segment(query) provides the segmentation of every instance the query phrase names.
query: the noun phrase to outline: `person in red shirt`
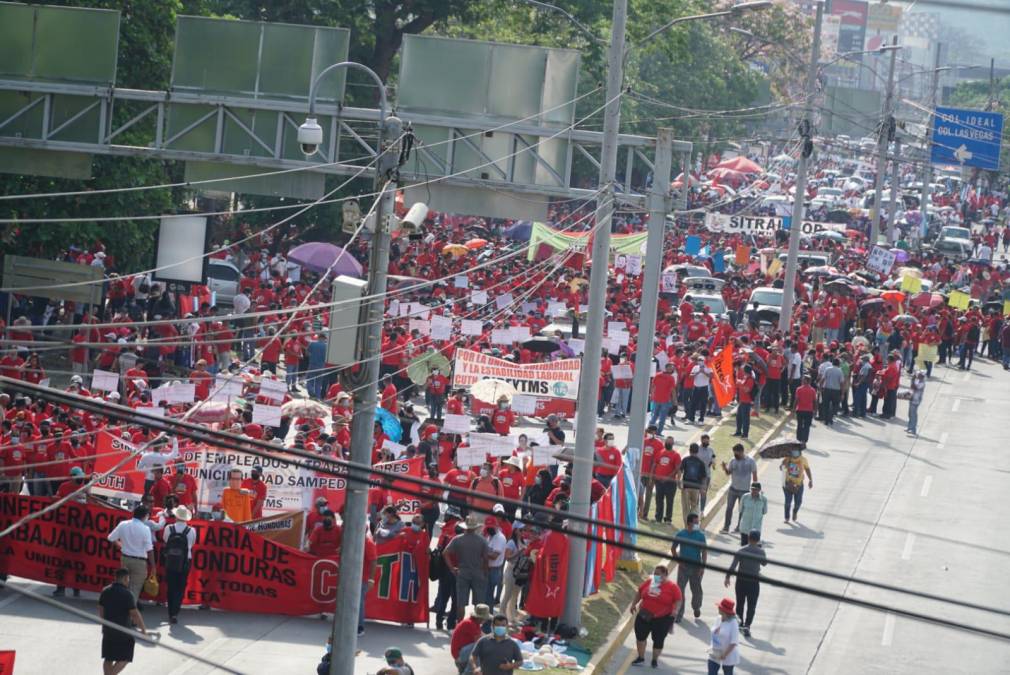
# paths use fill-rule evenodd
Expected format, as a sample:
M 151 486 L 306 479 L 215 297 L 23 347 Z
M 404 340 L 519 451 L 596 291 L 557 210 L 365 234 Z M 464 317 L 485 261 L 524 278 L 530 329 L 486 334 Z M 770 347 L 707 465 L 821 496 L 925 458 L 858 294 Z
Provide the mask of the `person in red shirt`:
M 653 424 L 647 427 L 642 450 L 641 468 L 642 484 L 640 489 L 639 506 L 639 513 L 646 517 L 651 505 L 655 482 L 653 475 L 655 463 L 655 457 L 663 448 L 663 441 L 657 437 L 657 429 Z
M 497 433 L 503 436 L 509 435 L 512 426 L 516 422 L 516 414 L 510 409 L 508 399 L 503 396 L 498 399 L 497 406 L 491 417 L 492 426 Z
M 502 497 L 514 500 L 522 500 L 524 480 L 520 458 L 514 457 L 509 457 L 502 462 L 499 473 L 499 478 L 502 488 Z M 514 519 L 517 507 L 506 503 L 503 507 L 510 520 Z M 506 534 L 507 539 L 511 534 Z
M 672 522 L 672 516 L 677 486 L 676 475 L 680 467 L 682 458 L 674 448 L 674 440 L 672 436 L 668 436 L 665 440 L 663 448 L 655 453 L 653 462 L 653 470 L 656 493 L 656 509 L 654 519 L 658 522 Z
M 253 492 L 252 511 L 252 515 L 255 520 L 263 517 L 263 508 L 268 491 L 267 484 L 262 480 L 263 474 L 263 468 L 255 464 L 251 470 L 250 478 L 244 479 L 241 486 L 242 488 L 251 490 Z
M 453 467 L 444 477 L 443 482 L 448 486 L 448 503 L 451 505 L 456 505 L 460 512 L 465 514 L 467 511 L 466 505 L 467 499 L 464 495 L 454 492 L 452 488 L 464 489 L 469 490 L 475 475 L 468 469 L 464 469 L 457 467 Z
M 208 398 L 214 377 L 211 373 L 207 371 L 207 360 L 201 359 L 195 363 L 195 368 L 190 375 L 190 382 L 195 385 L 195 396 L 197 401 L 203 401 Z
M 884 391 L 883 406 L 880 419 L 890 419 L 896 414 L 897 396 L 897 392 L 900 382 L 900 367 L 897 358 L 893 353 L 886 358 L 888 364 L 882 375 L 882 384 Z
M 644 663 L 647 640 L 651 635 L 653 643 L 652 658 L 651 663 L 653 668 L 657 667 L 667 635 L 671 630 L 682 600 L 682 593 L 677 583 L 670 579 L 668 568 L 664 565 L 657 565 L 651 578 L 643 582 L 638 589 L 638 595 L 631 608 L 631 614 L 637 614 L 634 626 L 638 656 L 631 665 L 640 665 Z
M 61 499 L 79 490 L 86 482 L 85 472 L 79 467 L 75 466 L 70 469 L 69 475 L 69 479 L 62 482 L 56 492 L 55 498 Z M 88 490 L 85 490 L 75 497 L 74 500 L 82 503 L 86 502 L 87 498 Z
M 164 476 L 164 468 L 161 466 L 156 466 L 152 468 L 153 482 L 149 492 L 152 498 L 154 506 L 159 507 L 164 507 L 166 497 L 173 494 L 172 488 L 170 483 Z
M 677 408 L 675 401 L 675 393 L 677 389 L 677 383 L 673 362 L 669 360 L 664 367 L 663 372 L 657 373 L 653 379 L 651 396 L 652 414 L 649 422 L 649 426 L 656 426 L 658 434 L 662 434 L 668 415 L 672 427 L 676 426 L 673 421 Z
M 604 434 L 603 442 L 604 441 L 603 447 L 597 449 L 594 470 L 594 477 L 602 483 L 604 487 L 608 486 L 623 464 L 623 458 L 620 450 L 616 447 L 615 438 L 613 433 L 608 432 Z
M 463 648 L 474 644 L 484 636 L 483 625 L 488 624 L 490 630 L 491 612 L 489 606 L 485 604 L 478 604 L 474 606 L 472 614 L 466 618 L 458 622 L 452 632 L 450 644 L 450 651 L 453 659 L 458 661 Z
M 313 529 L 309 535 L 306 549 L 308 553 L 316 556 L 334 559 L 338 558 L 343 529 L 335 523 L 335 514 L 329 509 L 322 512 L 321 525 Z
M 260 361 L 261 369 L 265 372 L 269 372 L 276 375 L 282 348 L 281 340 L 273 334 L 274 329 L 272 327 L 270 335 L 258 344 L 261 350 Z
M 783 399 L 784 390 L 783 385 L 784 380 L 785 360 L 780 345 L 771 345 L 767 362 L 766 381 L 763 394 L 765 400 L 764 407 L 772 410 L 777 414 Z
M 447 377 L 440 372 L 440 369 L 434 368 L 431 372 L 428 377 L 426 385 L 425 397 L 429 412 L 430 417 L 436 419 L 442 419 L 449 382 Z
M 795 393 L 795 410 L 797 418 L 797 429 L 796 433 L 797 439 L 805 444 L 809 439 L 809 433 L 815 411 L 816 399 L 816 390 L 811 385 L 809 376 L 804 376 L 802 385 L 798 387 Z
M 393 382 L 391 377 L 387 376 L 383 378 L 382 384 L 383 386 L 381 394 L 381 407 L 395 416 L 399 414 L 398 396 L 398 392 L 397 388 Z
M 294 390 L 298 383 L 299 379 L 299 365 L 304 352 L 304 347 L 301 341 L 300 337 L 291 337 L 285 342 L 283 347 L 286 377 L 286 382 L 289 389 Z
M 733 435 L 748 439 L 749 434 L 751 410 L 754 401 L 753 396 L 756 386 L 751 365 L 745 365 L 738 373 L 736 377 L 736 389 L 738 404 L 736 415 L 736 430 Z

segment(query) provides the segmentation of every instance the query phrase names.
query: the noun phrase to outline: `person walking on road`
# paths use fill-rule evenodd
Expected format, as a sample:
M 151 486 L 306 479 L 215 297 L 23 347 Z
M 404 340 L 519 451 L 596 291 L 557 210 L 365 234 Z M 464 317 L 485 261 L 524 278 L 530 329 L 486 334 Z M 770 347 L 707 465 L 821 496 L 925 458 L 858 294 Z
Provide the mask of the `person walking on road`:
M 467 606 L 472 598 L 474 604 L 483 603 L 487 596 L 488 574 L 488 561 L 498 556 L 491 548 L 486 539 L 478 532 L 484 524 L 483 519 L 475 513 L 468 515 L 464 526 L 465 532 L 455 537 L 445 549 L 444 556 L 452 572 L 456 578 L 456 600 L 457 620 L 463 620 Z
M 686 598 L 685 587 L 690 584 L 692 608 L 696 619 L 700 617 L 703 599 L 702 580 L 707 559 L 706 537 L 700 528 L 698 513 L 689 513 L 686 519 L 687 523 L 686 529 L 680 530 L 675 536 L 677 540 L 672 544 L 671 553 L 675 558 L 679 558 L 677 572 L 677 585 L 680 590 L 682 598 Z M 686 603 L 682 601 L 678 610 L 675 622 L 680 623 L 683 617 Z M 685 543 L 689 541 L 695 543 Z
M 149 508 L 140 504 L 133 511 L 133 518 L 119 523 L 106 538 L 111 542 L 117 544 L 120 550 L 122 567 L 129 571 L 129 588 L 137 604 L 145 581 L 155 571 L 153 552 L 153 534 L 146 522 L 149 515 Z
M 138 610 L 135 598 L 129 587 L 131 573 L 127 568 L 121 568 L 116 571 L 115 582 L 104 588 L 99 596 L 99 617 L 116 625 L 129 629 L 135 626 L 146 636 L 147 632 L 142 616 Z M 135 640 L 133 636 L 103 624 L 101 652 L 104 675 L 116 675 L 132 662 L 134 654 Z
M 662 372 L 656 374 L 653 379 L 651 397 L 652 414 L 649 422 L 649 426 L 656 426 L 658 435 L 662 433 L 668 418 L 672 426 L 676 426 L 674 422 L 676 412 L 675 399 L 675 394 L 677 390 L 677 382 L 673 362 L 667 362 Z
M 735 604 L 730 598 L 724 598 L 717 606 L 720 617 L 712 629 L 708 659 L 708 675 L 718 675 L 720 668 L 725 675 L 733 675 L 735 667 L 740 662 L 739 645 L 739 625 L 735 610 Z
M 832 358 L 821 374 L 819 383 L 821 395 L 821 404 L 820 419 L 828 426 L 832 426 L 834 417 L 841 405 L 841 395 L 844 378 L 844 374 L 840 366 L 839 358 Z
M 811 490 L 813 486 L 812 474 L 808 463 L 801 450 L 795 449 L 790 452 L 790 456 L 783 459 L 780 467 L 784 474 L 783 490 L 785 498 L 784 509 L 784 522 L 788 524 L 790 520 L 790 509 L 792 514 L 792 521 L 797 521 L 798 512 L 802 503 L 804 491 L 804 473 L 808 479 L 808 486 Z
M 739 529 L 741 533 L 741 546 L 747 546 L 749 533 L 756 532 L 760 533 L 762 529 L 763 519 L 767 512 L 767 498 L 762 492 L 762 488 L 760 482 L 752 482 L 750 491 L 740 499 L 740 514 Z
M 923 398 L 927 373 L 923 370 L 919 370 L 914 373 L 910 386 L 911 394 L 909 401 L 907 433 L 917 436 L 918 410 Z
M 817 392 L 811 384 L 809 376 L 803 376 L 802 385 L 796 389 L 794 396 L 794 407 L 796 414 L 797 423 L 796 436 L 798 441 L 805 443 L 809 440 L 809 435 L 814 415 Z
M 723 470 L 731 479 L 727 499 L 726 511 L 724 523 L 721 533 L 728 534 L 731 525 L 735 503 L 746 495 L 752 483 L 757 480 L 757 465 L 754 459 L 745 455 L 744 445 L 738 443 L 733 446 L 733 458 L 728 464 L 724 461 L 721 465 Z M 740 531 L 739 525 L 734 531 Z
M 755 530 L 748 533 L 748 543 L 738 550 L 733 559 L 726 576 L 724 585 L 728 588 L 730 584 L 732 574 L 738 570 L 735 586 L 736 600 L 736 614 L 741 625 L 740 629 L 743 635 L 749 637 L 755 614 L 760 589 L 759 576 L 761 567 L 767 565 L 767 558 L 764 550 L 760 544 L 760 532 Z
M 634 629 L 636 638 L 637 656 L 631 665 L 636 666 L 644 663 L 647 640 L 651 634 L 653 644 L 651 667 L 657 668 L 666 637 L 673 632 L 673 623 L 682 601 L 681 591 L 677 584 L 668 578 L 668 568 L 664 565 L 657 565 L 651 578 L 640 584 L 637 597 L 629 611 L 635 616 Z
M 681 485 L 682 505 L 682 510 L 685 520 L 685 526 L 688 526 L 688 518 L 692 513 L 697 516 L 700 510 L 700 492 L 704 485 L 707 475 L 707 470 L 704 463 L 698 458 L 699 448 L 698 443 L 692 443 L 689 447 L 689 455 L 682 460 L 677 475 Z
M 702 517 L 704 515 L 707 503 L 708 490 L 711 484 L 713 466 L 715 466 L 716 454 L 714 449 L 710 444 L 710 436 L 704 433 L 700 438 L 700 446 L 698 452 L 698 457 L 706 467 L 706 478 L 700 490 L 700 508 L 697 510 Z
M 674 438 L 670 435 L 665 441 L 663 449 L 654 455 L 653 466 L 656 495 L 656 507 L 655 518 L 656 522 L 671 523 L 677 486 L 676 476 L 682 462 L 681 456 L 674 448 Z
M 196 531 L 188 525 L 193 515 L 186 506 L 178 506 L 172 512 L 176 520 L 163 529 L 164 546 L 162 550 L 162 558 L 165 563 L 167 591 L 167 605 L 170 625 L 178 623 L 178 616 L 183 600 L 191 566 L 193 548 L 196 542 Z

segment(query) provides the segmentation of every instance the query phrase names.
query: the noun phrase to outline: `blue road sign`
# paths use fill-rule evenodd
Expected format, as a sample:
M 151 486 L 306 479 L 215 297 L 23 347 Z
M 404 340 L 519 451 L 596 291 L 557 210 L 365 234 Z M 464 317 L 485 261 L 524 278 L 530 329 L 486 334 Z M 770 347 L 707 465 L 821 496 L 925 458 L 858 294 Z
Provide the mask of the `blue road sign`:
M 933 164 L 966 166 L 993 171 L 999 171 L 1001 143 L 1004 118 L 1001 113 L 942 107 L 936 107 L 932 133 L 931 160 Z

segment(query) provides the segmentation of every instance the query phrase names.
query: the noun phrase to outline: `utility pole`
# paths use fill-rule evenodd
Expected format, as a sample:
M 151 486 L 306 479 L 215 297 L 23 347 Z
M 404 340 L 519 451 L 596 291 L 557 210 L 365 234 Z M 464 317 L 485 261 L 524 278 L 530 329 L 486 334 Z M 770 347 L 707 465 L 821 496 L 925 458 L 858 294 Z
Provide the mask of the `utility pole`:
M 937 95 L 939 80 L 941 55 L 943 47 L 942 43 L 936 43 L 936 50 L 929 102 L 931 112 L 926 121 L 926 138 L 924 164 L 924 170 L 920 195 L 920 203 L 921 223 L 919 227 L 919 236 L 915 239 L 920 242 L 925 234 L 928 224 L 928 207 L 931 203 L 930 190 L 930 185 L 932 178 L 932 166 L 931 162 L 933 118 L 937 104 Z
M 813 98 L 816 94 L 824 5 L 823 1 L 816 4 L 816 13 L 811 58 L 807 75 L 804 118 L 800 123 L 800 131 L 803 141 L 797 168 L 797 173 L 788 248 L 781 309 L 778 329 L 784 334 L 788 334 L 794 302 L 798 259 L 805 205 L 805 198 L 809 158 L 813 149 L 811 137 L 812 131 L 812 122 Z
M 895 225 L 897 208 L 900 197 L 899 184 L 900 186 L 900 140 L 895 134 L 894 145 L 894 153 L 892 159 L 891 200 L 888 213 L 887 232 L 887 242 L 892 245 L 896 242 L 895 233 Z
M 877 245 L 879 236 L 880 218 L 887 150 L 891 135 L 893 117 L 892 112 L 894 89 L 895 70 L 897 51 L 897 34 L 893 38 L 890 60 L 888 81 L 880 126 L 878 132 L 877 155 L 877 164 L 875 176 L 875 184 L 874 201 L 871 211 L 870 235 L 868 243 L 870 247 Z M 892 186 L 892 200 L 894 191 L 894 186 Z
M 662 270 L 663 254 L 666 225 L 666 217 L 670 210 L 670 195 L 673 135 L 670 129 L 658 129 L 652 187 L 649 197 L 649 217 L 640 309 L 640 318 L 636 358 L 632 386 L 632 401 L 628 431 L 628 449 L 636 448 L 640 459 L 645 428 L 654 345 L 660 277 Z M 641 483 L 641 461 L 635 462 L 636 494 Z M 685 184 L 688 175 L 685 168 Z
M 576 420 L 573 475 L 569 509 L 574 515 L 588 517 L 591 503 L 592 464 L 595 454 L 594 438 L 597 419 L 596 410 L 602 353 L 602 337 L 609 268 L 609 259 L 620 118 L 626 33 L 627 0 L 614 0 L 610 46 L 608 53 L 608 68 L 599 179 L 600 192 L 597 198 L 596 230 L 593 236 L 589 297 L 590 307 L 586 321 Z M 581 625 L 582 594 L 585 571 L 586 547 L 583 539 L 571 535 L 567 575 L 568 582 L 562 621 L 573 626 Z M 569 531 L 574 535 L 586 532 L 585 522 L 569 521 Z
M 354 62 L 342 62 L 328 67 L 318 74 L 310 87 L 309 117 L 299 130 L 299 141 L 307 154 L 314 153 L 323 139 L 322 131 L 313 117 L 315 97 L 319 80 L 329 72 L 343 68 L 363 70 L 377 84 L 380 100 L 380 115 L 376 146 L 375 187 L 380 192 L 374 213 L 375 230 L 370 253 L 364 328 L 359 335 L 363 377 L 354 394 L 355 404 L 351 428 L 351 461 L 360 466 L 370 466 L 380 367 L 381 341 L 391 237 L 390 219 L 393 215 L 400 154 L 397 150 L 402 132 L 402 122 L 397 117 L 389 115 L 384 83 L 372 69 Z M 362 601 L 362 575 L 367 527 L 367 497 L 369 472 L 351 468 L 347 483 L 341 549 L 341 570 L 338 581 L 331 635 L 334 648 L 329 671 L 330 675 L 353 675 L 359 612 Z

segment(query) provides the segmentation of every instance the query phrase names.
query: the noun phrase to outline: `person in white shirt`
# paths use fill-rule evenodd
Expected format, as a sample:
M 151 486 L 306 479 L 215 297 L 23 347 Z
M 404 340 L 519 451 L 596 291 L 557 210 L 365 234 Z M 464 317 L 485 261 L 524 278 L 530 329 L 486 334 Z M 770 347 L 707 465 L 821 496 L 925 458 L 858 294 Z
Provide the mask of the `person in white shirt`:
M 734 601 L 725 597 L 717 606 L 720 617 L 713 627 L 708 655 L 708 670 L 710 674 L 719 672 L 720 667 L 725 675 L 732 675 L 734 669 L 740 662 L 739 640 L 740 642 L 739 622 L 736 614 Z
M 708 404 L 709 384 L 712 373 L 712 369 L 705 363 L 704 359 L 708 351 L 694 357 L 695 363 L 690 372 L 693 382 L 692 396 L 689 402 L 685 418 L 690 422 L 695 422 L 695 416 L 697 413 L 699 423 L 703 423 Z
M 142 454 L 138 460 L 136 469 L 145 472 L 145 494 L 149 491 L 154 482 L 154 469 L 159 468 L 164 469 L 165 466 L 172 462 L 180 456 L 179 447 L 177 438 L 173 437 L 171 440 L 171 451 L 167 453 L 162 451 L 168 446 L 163 445 Z
M 148 507 L 141 505 L 134 509 L 132 519 L 121 521 L 107 537 L 108 541 L 118 545 L 121 555 L 121 566 L 130 572 L 129 589 L 138 603 L 145 581 L 155 570 L 153 551 L 154 545 L 152 532 L 146 523 L 149 515 Z
M 493 609 L 500 600 L 503 582 L 503 572 L 505 561 L 505 552 L 507 545 L 507 541 L 496 520 L 493 516 L 489 516 L 484 523 L 488 526 L 485 532 L 492 557 L 488 561 L 488 576 L 486 604 Z

